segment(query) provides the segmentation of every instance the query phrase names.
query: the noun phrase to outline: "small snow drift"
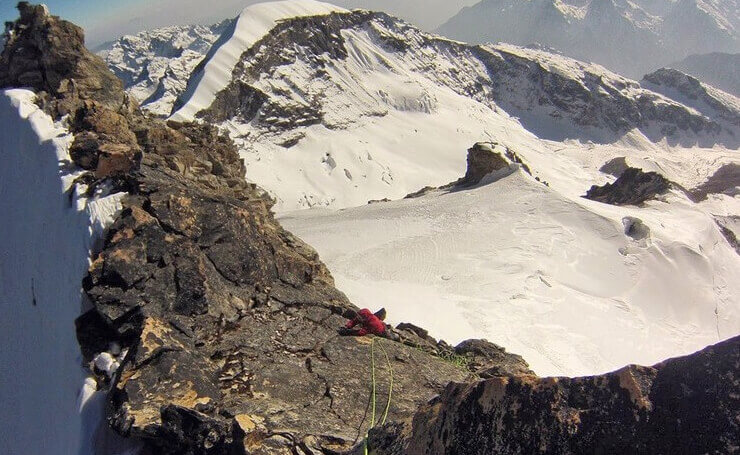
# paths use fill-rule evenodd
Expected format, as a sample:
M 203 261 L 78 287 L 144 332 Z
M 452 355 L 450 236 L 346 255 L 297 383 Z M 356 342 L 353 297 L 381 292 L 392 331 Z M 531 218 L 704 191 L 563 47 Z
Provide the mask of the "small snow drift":
M 670 182 L 661 175 L 655 172 L 644 172 L 640 169 L 630 167 L 623 171 L 617 180 L 613 183 L 608 183 L 602 186 L 592 186 L 584 197 L 596 201 L 616 205 L 638 205 L 644 202 L 668 191 L 670 187 Z
M 650 228 L 646 225 L 638 218 L 629 216 L 622 219 L 626 235 L 639 242 L 642 242 L 643 245 L 647 246 L 650 239 Z

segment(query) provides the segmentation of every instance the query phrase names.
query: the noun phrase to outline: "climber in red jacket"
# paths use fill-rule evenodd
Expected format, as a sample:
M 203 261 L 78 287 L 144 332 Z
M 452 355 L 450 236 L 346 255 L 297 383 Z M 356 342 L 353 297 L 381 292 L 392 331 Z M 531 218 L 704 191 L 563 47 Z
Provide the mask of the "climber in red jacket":
M 383 321 L 386 313 L 384 308 L 374 314 L 368 309 L 361 309 L 356 317 L 348 321 L 344 328 L 339 330 L 341 335 L 363 336 L 369 334 L 373 334 L 379 336 L 386 336 L 386 326 Z M 359 326 L 359 329 L 354 327 Z

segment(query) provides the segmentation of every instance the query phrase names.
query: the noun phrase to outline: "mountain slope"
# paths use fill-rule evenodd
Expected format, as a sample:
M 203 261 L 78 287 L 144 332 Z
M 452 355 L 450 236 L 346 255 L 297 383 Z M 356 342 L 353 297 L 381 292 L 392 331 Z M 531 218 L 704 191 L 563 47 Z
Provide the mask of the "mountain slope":
M 679 146 L 736 147 L 735 126 L 720 118 L 709 117 L 602 68 L 549 53 L 507 45 L 471 46 L 425 34 L 411 26 L 382 13 L 339 11 L 326 15 L 285 19 L 257 39 L 242 40 L 225 50 L 217 47 L 189 83 L 188 94 L 182 96 L 172 120 L 200 118 L 220 125 L 236 141 L 247 164 L 247 178 L 262 185 L 276 199 L 278 211 L 320 205 L 340 208 L 363 204 L 372 199 L 399 198 L 424 186 L 445 184 L 464 171 L 464 150 L 470 143 L 483 139 L 507 140 L 539 150 L 558 149 L 560 141 L 571 140 L 630 146 L 651 151 Z M 252 6 L 242 13 L 245 22 L 252 14 Z M 192 93 L 204 94 L 196 101 Z
M 475 43 L 502 41 L 522 45 L 537 43 L 554 48 L 572 57 L 602 64 L 613 70 L 632 77 L 638 77 L 660 65 L 666 65 L 691 54 L 711 52 L 737 52 L 740 48 L 738 33 L 740 25 L 736 0 L 707 2 L 696 0 L 637 2 L 617 0 L 595 0 L 588 2 L 572 2 L 556 0 L 484 0 L 473 6 L 464 8 L 459 13 L 437 29 L 438 33 L 453 38 Z
M 702 113 L 711 117 L 721 118 L 740 129 L 740 99 L 730 94 L 717 89 L 677 70 L 671 69 L 662 69 L 645 76 L 641 84 L 667 96 L 680 101 L 684 104 L 693 108 Z

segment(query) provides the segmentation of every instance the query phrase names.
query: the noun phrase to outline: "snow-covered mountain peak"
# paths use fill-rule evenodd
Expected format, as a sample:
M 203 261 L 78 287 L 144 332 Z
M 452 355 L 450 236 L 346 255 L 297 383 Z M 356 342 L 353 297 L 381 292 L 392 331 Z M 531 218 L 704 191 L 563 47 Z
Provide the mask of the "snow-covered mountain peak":
M 171 26 L 124 36 L 97 51 L 104 60 L 113 73 L 123 81 L 128 93 L 140 103 L 146 111 L 159 116 L 169 115 L 176 98 L 185 88 L 190 75 L 220 36 L 233 25 L 233 18 L 211 26 L 194 25 L 186 26 Z
M 171 115 L 174 120 L 193 120 L 196 113 L 210 105 L 216 96 L 231 80 L 231 73 L 242 55 L 279 22 L 286 19 L 305 16 L 325 15 L 334 12 L 346 12 L 347 10 L 325 3 L 312 0 L 288 0 L 290 1 L 269 2 L 252 5 L 244 9 L 237 19 L 232 30 L 222 37 L 209 54 L 205 62 L 192 77 L 187 90 L 183 95 L 183 104 Z

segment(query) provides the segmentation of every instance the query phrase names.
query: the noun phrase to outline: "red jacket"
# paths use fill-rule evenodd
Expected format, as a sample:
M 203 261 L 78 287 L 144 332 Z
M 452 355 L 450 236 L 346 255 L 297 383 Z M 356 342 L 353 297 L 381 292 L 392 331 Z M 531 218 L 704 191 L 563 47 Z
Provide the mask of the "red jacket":
M 351 329 L 357 325 L 361 325 L 361 329 L 357 333 L 357 335 L 362 336 L 371 333 L 380 336 L 385 335 L 386 327 L 383 321 L 376 316 L 368 309 L 363 309 L 359 311 L 359 315 L 354 319 L 347 322 L 346 327 Z

